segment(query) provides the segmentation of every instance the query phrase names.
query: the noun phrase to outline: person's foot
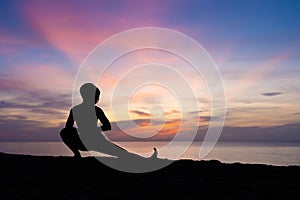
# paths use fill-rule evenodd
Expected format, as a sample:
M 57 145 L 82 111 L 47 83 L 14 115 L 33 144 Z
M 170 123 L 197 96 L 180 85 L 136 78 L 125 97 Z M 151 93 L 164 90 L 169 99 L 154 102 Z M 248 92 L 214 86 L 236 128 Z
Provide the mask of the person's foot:
M 156 148 L 153 148 L 154 151 L 150 158 L 157 158 L 158 152 Z
M 76 158 L 81 158 L 81 156 L 80 152 L 75 152 L 73 157 Z

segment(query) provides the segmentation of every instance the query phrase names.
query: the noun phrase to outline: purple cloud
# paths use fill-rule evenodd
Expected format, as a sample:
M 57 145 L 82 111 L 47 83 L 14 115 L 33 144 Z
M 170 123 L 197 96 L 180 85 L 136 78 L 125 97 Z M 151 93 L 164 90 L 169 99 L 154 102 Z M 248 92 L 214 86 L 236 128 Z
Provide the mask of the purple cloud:
M 266 93 L 262 93 L 261 95 L 269 97 L 276 96 L 283 94 L 282 92 L 268 92 Z

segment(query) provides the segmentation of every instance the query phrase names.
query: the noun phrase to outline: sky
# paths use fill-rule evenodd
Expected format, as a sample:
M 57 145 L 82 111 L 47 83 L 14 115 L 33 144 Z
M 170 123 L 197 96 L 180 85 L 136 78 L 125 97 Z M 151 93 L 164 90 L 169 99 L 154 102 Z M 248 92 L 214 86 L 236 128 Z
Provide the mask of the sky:
M 226 119 L 220 140 L 229 141 L 300 141 L 300 87 L 299 83 L 300 71 L 300 3 L 296 1 L 259 0 L 249 1 L 168 0 L 158 1 L 117 0 L 107 1 L 54 0 L 48 1 L 10 1 L 0 0 L 0 141 L 60 141 L 59 132 L 64 126 L 69 111 L 72 106 L 72 94 L 78 90 L 73 85 L 80 67 L 91 51 L 99 44 L 114 35 L 130 29 L 146 27 L 159 27 L 178 31 L 192 38 L 204 47 L 218 68 L 223 81 L 226 100 Z M 183 122 L 181 139 L 185 140 L 194 129 L 195 121 L 198 129 L 196 139 L 202 140 L 213 116 L 212 115 L 210 95 L 205 86 L 205 77 L 192 77 L 187 64 L 177 57 L 167 52 L 151 50 L 145 50 L 132 53 L 117 60 L 96 84 L 101 90 L 101 97 L 98 105 L 102 108 L 113 125 L 113 130 L 106 134 L 111 140 L 131 140 L 135 137 L 144 140 L 171 140 Z M 184 87 L 183 79 L 178 79 L 175 68 L 181 71 L 187 79 L 198 100 L 196 107 L 185 107 L 187 91 Z M 158 84 L 142 85 L 138 81 L 148 79 L 163 80 L 172 85 L 171 90 Z M 117 82 L 122 83 L 118 93 L 114 98 L 114 108 L 119 112 L 115 116 L 110 105 L 113 94 L 111 88 Z M 147 65 L 132 71 L 130 76 L 118 81 L 131 66 Z M 172 67 L 159 71 L 163 65 L 168 65 Z M 90 71 L 86 76 L 100 76 Z M 175 95 L 171 92 L 181 91 L 182 96 Z

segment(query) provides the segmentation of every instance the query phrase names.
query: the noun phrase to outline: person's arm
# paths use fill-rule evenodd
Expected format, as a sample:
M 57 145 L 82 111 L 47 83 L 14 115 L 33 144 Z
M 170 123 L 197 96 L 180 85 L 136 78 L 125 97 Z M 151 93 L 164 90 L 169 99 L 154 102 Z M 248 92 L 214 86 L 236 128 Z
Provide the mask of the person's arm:
M 96 113 L 97 117 L 100 121 L 102 125 L 101 127 L 102 131 L 106 131 L 111 130 L 111 125 L 109 121 L 105 115 L 102 109 L 98 107 L 96 107 Z
M 72 128 L 74 124 L 73 114 L 72 113 L 72 108 L 69 113 L 68 119 L 67 119 L 65 127 L 68 128 Z

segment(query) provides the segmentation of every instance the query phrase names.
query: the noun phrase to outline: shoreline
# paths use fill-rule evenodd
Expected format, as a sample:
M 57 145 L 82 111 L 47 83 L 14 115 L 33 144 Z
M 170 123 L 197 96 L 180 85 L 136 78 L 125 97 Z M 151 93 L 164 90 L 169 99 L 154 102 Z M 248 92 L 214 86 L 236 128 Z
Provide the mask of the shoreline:
M 260 145 L 261 143 L 229 142 L 221 143 L 216 143 L 216 145 L 209 154 L 204 159 L 199 159 L 199 148 L 198 144 L 194 144 L 189 147 L 183 155 L 179 158 L 170 151 L 169 154 L 163 154 L 159 153 L 159 157 L 171 159 L 191 159 L 196 161 L 205 160 L 220 160 L 221 162 L 230 164 L 237 162 L 245 164 L 265 164 L 277 166 L 300 166 L 299 154 L 300 150 L 300 146 L 294 143 L 292 145 L 289 143 L 283 143 L 277 144 L 271 143 L 264 145 Z M 61 142 L 14 142 L 16 143 L 8 142 L 0 143 L 0 151 L 12 154 L 26 154 L 38 156 L 71 156 L 72 152 Z M 153 146 L 155 146 L 159 149 L 165 144 L 154 143 L 150 142 L 144 143 L 126 142 L 116 144 L 130 151 L 145 156 L 151 155 Z M 92 154 L 96 156 L 104 156 L 106 155 L 93 152 Z M 82 156 L 89 156 L 88 152 L 82 152 Z
M 227 162 L 216 159 L 204 159 L 200 160 L 189 158 L 182 158 L 176 161 L 184 161 L 203 162 L 212 162 L 214 161 L 219 162 L 223 164 L 233 164 L 252 165 L 261 165 L 277 167 L 300 167 L 300 165 L 296 164 L 283 165 L 268 163 L 256 163 L 235 161 L 231 162 Z M 20 156 L 40 157 L 44 157 L 63 158 L 70 158 L 73 156 L 69 155 L 43 155 L 25 154 L 21 153 L 5 152 L 0 152 L 0 157 L 1 155 L 2 154 Z M 101 157 L 101 156 L 86 155 L 82 155 L 82 158 L 86 158 Z M 159 156 L 159 159 L 171 160 L 173 159 L 165 158 L 160 158 Z M 102 156 L 105 157 L 106 157 L 106 156 Z M 109 159 L 109 156 L 107 156 L 108 157 Z M 113 158 L 112 156 L 111 158 Z

